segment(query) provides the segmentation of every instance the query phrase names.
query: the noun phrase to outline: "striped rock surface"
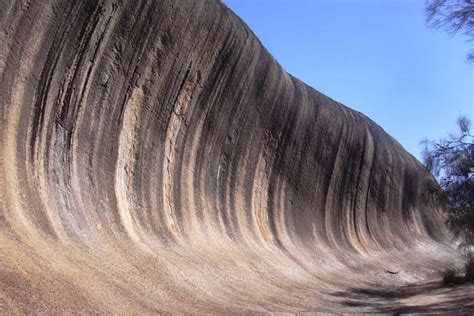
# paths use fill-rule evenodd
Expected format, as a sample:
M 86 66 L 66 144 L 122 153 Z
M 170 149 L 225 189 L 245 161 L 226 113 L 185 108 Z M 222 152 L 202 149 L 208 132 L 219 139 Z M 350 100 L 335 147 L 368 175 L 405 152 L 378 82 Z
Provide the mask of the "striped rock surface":
M 147 0 L 135 1 L 0 0 L 0 313 L 157 313 L 161 312 L 220 313 L 331 311 L 374 311 L 376 303 L 348 294 L 390 286 L 399 286 L 426 278 L 454 260 L 441 210 L 429 191 L 436 185 L 430 174 L 390 136 L 363 114 L 347 108 L 286 73 L 243 22 L 219 1 L 202 0 L 158 1 Z

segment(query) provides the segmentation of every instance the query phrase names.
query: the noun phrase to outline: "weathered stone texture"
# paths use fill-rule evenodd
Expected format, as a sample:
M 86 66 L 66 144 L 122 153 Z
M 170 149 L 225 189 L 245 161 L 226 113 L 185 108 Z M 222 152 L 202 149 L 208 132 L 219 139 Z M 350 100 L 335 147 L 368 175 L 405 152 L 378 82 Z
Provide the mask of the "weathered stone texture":
M 335 294 L 351 287 L 403 283 L 421 277 L 420 271 L 434 271 L 443 265 L 446 237 L 441 210 L 426 190 L 435 183 L 430 174 L 391 137 L 367 117 L 336 102 L 286 73 L 239 18 L 218 1 L 196 0 L 164 1 L 134 1 L 0 0 L 0 311 L 11 312 L 186 312 L 347 311 L 353 308 Z M 384 272 L 389 269 L 403 271 L 395 276 Z

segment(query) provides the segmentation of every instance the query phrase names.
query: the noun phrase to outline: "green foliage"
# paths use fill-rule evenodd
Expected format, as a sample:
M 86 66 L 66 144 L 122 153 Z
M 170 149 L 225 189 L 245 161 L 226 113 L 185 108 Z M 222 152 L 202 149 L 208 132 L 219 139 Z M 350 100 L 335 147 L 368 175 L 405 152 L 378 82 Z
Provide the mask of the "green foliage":
M 466 117 L 459 117 L 457 123 L 459 129 L 459 133 L 449 135 L 449 137 L 438 141 L 424 141 L 425 149 L 423 154 L 423 158 L 425 165 L 437 178 L 442 189 L 440 196 L 442 201 L 446 203 L 448 221 L 457 232 L 465 232 L 465 237 L 471 236 L 474 229 L 474 137 L 471 133 L 471 121 Z
M 426 0 L 426 14 L 429 25 L 436 28 L 442 28 L 449 32 L 454 33 L 460 32 L 468 37 L 468 41 L 474 41 L 474 0 Z M 474 50 L 471 50 L 468 55 L 468 60 L 474 63 Z

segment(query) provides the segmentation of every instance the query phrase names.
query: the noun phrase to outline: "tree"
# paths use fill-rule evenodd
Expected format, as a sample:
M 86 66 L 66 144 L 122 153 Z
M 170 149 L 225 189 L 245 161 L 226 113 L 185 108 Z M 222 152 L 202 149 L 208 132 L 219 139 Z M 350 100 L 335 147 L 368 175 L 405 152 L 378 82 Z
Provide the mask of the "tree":
M 460 32 L 468 37 L 468 41 L 474 41 L 474 0 L 426 0 L 426 11 L 427 21 L 429 25 L 435 28 L 441 28 L 451 33 L 456 33 Z M 468 53 L 468 59 L 470 62 L 474 62 L 474 49 Z
M 466 117 L 462 116 L 458 118 L 457 123 L 460 131 L 456 134 L 450 134 L 448 138 L 441 139 L 437 142 L 427 140 L 423 141 L 425 147 L 423 155 L 423 159 L 426 166 L 434 175 L 438 180 L 442 190 L 440 195 L 441 199 L 446 205 L 448 221 L 457 233 L 463 231 L 467 242 L 474 242 L 470 240 L 474 233 L 474 136 L 471 132 L 471 121 Z

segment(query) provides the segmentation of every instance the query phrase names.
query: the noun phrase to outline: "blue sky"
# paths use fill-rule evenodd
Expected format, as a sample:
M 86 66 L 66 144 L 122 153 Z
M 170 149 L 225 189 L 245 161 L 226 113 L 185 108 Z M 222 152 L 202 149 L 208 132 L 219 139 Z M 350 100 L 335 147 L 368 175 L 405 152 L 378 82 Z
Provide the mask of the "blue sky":
M 453 36 L 441 30 L 434 30 L 426 27 L 423 0 L 224 0 L 227 6 L 246 22 L 270 52 L 288 72 L 339 102 L 364 113 L 380 125 L 416 157 L 420 157 L 421 148 L 420 141 L 425 138 L 438 139 L 456 130 L 455 122 L 457 117 L 463 114 L 474 120 L 474 64 L 467 63 L 466 54 L 473 43 L 467 43 L 462 35 Z

